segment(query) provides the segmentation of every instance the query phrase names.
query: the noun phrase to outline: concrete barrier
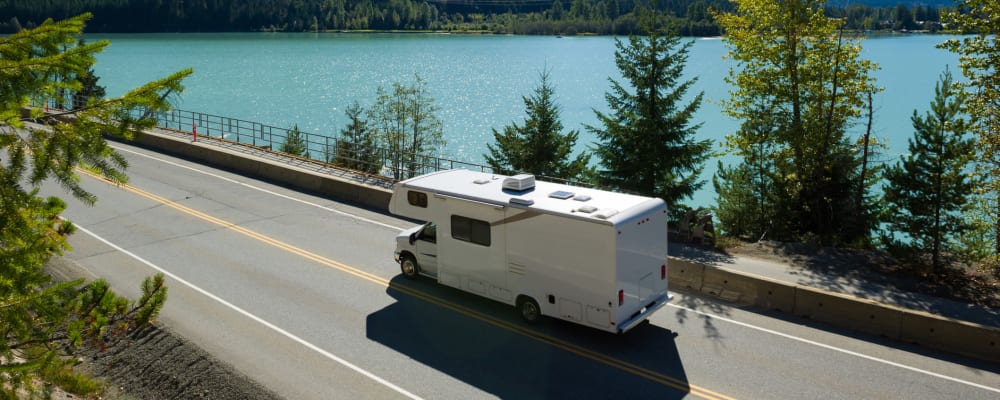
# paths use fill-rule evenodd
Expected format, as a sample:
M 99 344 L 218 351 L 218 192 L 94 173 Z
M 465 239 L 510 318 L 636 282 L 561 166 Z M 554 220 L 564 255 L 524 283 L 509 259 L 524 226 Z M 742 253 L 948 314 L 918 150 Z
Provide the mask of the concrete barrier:
M 951 319 L 921 311 L 911 310 L 906 310 L 901 314 L 900 335 L 899 340 L 939 350 L 946 351 L 994 362 L 1000 362 L 1000 328 L 990 327 L 964 321 Z
M 380 211 L 387 211 L 392 192 L 385 188 L 317 172 L 284 163 L 231 150 L 218 146 L 194 142 L 188 140 L 155 133 L 145 133 L 130 143 L 161 152 L 180 156 L 187 159 L 201 162 L 245 175 L 270 181 L 300 190 L 359 205 Z
M 668 284 L 670 290 L 684 290 L 699 291 L 701 290 L 705 266 L 702 264 L 698 264 L 687 260 L 672 258 L 668 260 Z
M 918 311 L 904 309 L 851 296 L 745 274 L 733 270 L 671 258 L 668 267 L 670 290 L 702 292 L 740 303 L 768 309 L 778 310 L 834 326 L 919 344 L 928 348 L 960 354 L 994 362 L 1000 362 L 1000 329 L 946 318 Z M 136 145 L 206 163 L 249 176 L 270 180 L 290 187 L 365 206 L 378 211 L 387 211 L 391 192 L 385 188 L 319 173 L 287 164 L 219 147 L 154 133 L 139 136 Z
M 904 309 L 848 295 L 802 286 L 798 286 L 795 291 L 795 306 L 792 314 L 802 317 L 840 327 L 894 339 L 899 339 L 901 319 Z

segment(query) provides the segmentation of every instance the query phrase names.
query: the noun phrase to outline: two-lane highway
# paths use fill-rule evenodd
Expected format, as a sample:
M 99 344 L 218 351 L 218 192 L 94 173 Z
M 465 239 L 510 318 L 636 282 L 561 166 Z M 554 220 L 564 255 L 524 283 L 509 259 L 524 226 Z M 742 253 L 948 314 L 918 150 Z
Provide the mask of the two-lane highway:
M 120 188 L 86 175 L 83 184 L 101 199 L 94 208 L 82 205 L 56 187 L 45 187 L 45 194 L 66 198 L 70 204 L 65 216 L 83 229 L 70 240 L 75 250 L 68 254 L 95 276 L 103 277 L 124 293 L 134 297 L 141 278 L 162 270 L 167 274 L 171 292 L 161 318 L 173 330 L 288 399 L 371 398 L 707 398 L 827 398 L 990 399 L 1000 397 L 1000 378 L 996 367 L 950 358 L 865 336 L 853 336 L 816 329 L 797 319 L 758 313 L 706 299 L 681 295 L 646 324 L 620 337 L 550 319 L 536 327 L 522 324 L 511 307 L 438 285 L 428 280 L 404 281 L 392 259 L 393 236 L 412 224 L 395 218 L 126 145 L 114 145 L 130 161 L 130 184 Z

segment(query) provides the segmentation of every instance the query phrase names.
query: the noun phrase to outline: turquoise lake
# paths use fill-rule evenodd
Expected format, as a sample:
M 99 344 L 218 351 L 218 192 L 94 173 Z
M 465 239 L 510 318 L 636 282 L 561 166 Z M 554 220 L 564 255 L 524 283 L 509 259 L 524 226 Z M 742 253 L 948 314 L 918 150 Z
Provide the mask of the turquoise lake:
M 117 96 L 134 87 L 190 66 L 195 74 L 185 81 L 186 89 L 175 104 L 181 109 L 242 119 L 283 127 L 297 124 L 304 132 L 333 136 L 347 124 L 344 109 L 354 101 L 370 106 L 378 87 L 391 88 L 392 82 L 412 83 L 416 74 L 425 80 L 439 110 L 447 143 L 439 155 L 452 159 L 480 163 L 493 132 L 513 122 L 521 123 L 525 116 L 522 97 L 532 93 L 543 70 L 549 70 L 565 129 L 580 131 L 578 151 L 592 145 L 593 137 L 583 126 L 596 123 L 594 110 L 607 111 L 604 95 L 610 88 L 609 79 L 621 79 L 614 62 L 615 41 L 614 37 L 577 37 L 417 34 L 232 33 L 209 34 L 88 35 L 87 40 L 110 39 L 111 45 L 99 55 L 95 71 L 110 96 Z M 903 153 L 913 132 L 910 117 L 914 110 L 924 113 L 933 97 L 935 84 L 947 65 L 959 79 L 958 56 L 934 47 L 949 37 L 937 35 L 893 35 L 864 40 L 864 56 L 881 66 L 875 75 L 884 91 L 876 96 L 875 135 L 886 140 L 891 149 L 880 158 L 893 162 Z M 693 37 L 685 77 L 698 79 L 688 97 L 704 91 L 706 100 L 692 122 L 702 124 L 697 136 L 714 140 L 719 151 L 721 140 L 739 125 L 721 113 L 717 102 L 728 97 L 729 86 L 724 82 L 730 63 L 723 58 L 727 50 L 723 39 Z M 707 207 L 715 203 L 710 181 L 717 161 L 708 161 L 703 175 L 706 185 L 688 204 Z M 865 126 L 859 124 L 853 135 L 860 136 Z

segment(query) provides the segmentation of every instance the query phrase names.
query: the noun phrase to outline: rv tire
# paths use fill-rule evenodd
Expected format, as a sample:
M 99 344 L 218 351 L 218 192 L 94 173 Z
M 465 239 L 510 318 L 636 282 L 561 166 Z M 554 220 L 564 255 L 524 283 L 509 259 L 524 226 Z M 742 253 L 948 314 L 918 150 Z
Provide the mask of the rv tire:
M 409 279 L 416 279 L 419 274 L 419 266 L 413 256 L 409 254 L 406 254 L 402 256 L 400 261 L 401 271 L 404 276 Z
M 522 319 L 529 324 L 536 324 L 541 318 L 541 313 L 537 302 L 532 298 L 525 296 L 519 296 L 517 303 L 517 308 Z

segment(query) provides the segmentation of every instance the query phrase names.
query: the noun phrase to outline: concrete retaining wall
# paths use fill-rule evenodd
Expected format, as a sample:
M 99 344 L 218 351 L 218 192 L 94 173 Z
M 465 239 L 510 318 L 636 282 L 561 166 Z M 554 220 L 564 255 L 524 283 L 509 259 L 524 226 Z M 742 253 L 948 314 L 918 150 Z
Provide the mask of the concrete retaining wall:
M 147 133 L 140 136 L 133 144 L 166 153 L 201 162 L 245 175 L 270 181 L 300 190 L 359 205 L 379 211 L 387 211 L 392 192 L 385 188 L 300 168 L 284 163 L 267 159 L 209 144 L 197 143 L 184 139 L 152 133 Z
M 905 309 L 855 297 L 744 274 L 733 270 L 671 258 L 668 270 L 670 290 L 702 292 L 731 301 L 772 310 L 778 310 L 832 325 L 924 346 L 933 349 L 961 354 L 993 362 L 1000 362 L 1000 328 L 954 320 L 923 312 Z M 268 180 L 294 188 L 361 205 L 380 211 L 387 211 L 391 192 L 384 188 L 312 171 L 216 146 L 197 143 L 174 137 L 150 133 L 140 136 L 137 145 L 213 165 L 239 173 Z
M 778 310 L 801 317 L 838 327 L 881 336 L 895 340 L 917 344 L 931 349 L 958 354 L 993 362 L 1000 362 L 1000 328 L 951 319 L 925 312 L 907 309 L 852 296 L 745 274 L 725 268 L 699 264 L 686 260 L 672 258 L 668 264 L 670 290 L 700 292 L 731 301 L 771 310 Z

